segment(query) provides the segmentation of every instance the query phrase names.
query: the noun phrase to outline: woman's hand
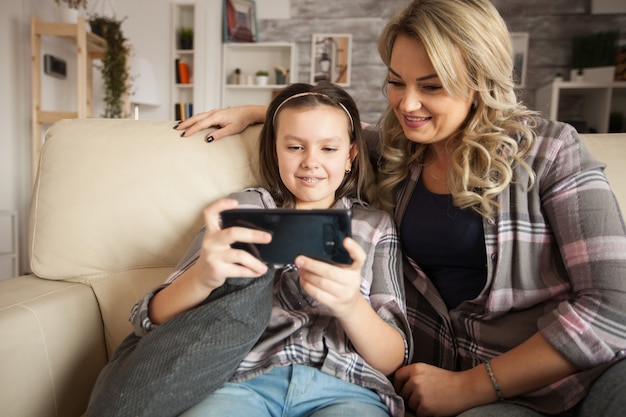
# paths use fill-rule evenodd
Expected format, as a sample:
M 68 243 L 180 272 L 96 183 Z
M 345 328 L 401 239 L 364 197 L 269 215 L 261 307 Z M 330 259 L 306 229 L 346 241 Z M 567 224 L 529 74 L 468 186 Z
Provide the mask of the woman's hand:
M 481 376 L 484 380 L 481 385 L 471 380 L 471 372 L 478 374 L 479 369 L 462 372 L 453 372 L 423 363 L 415 363 L 400 368 L 395 372 L 394 385 L 397 392 L 408 402 L 410 409 L 415 410 L 417 416 L 452 416 L 484 402 L 480 400 L 480 394 L 477 389 L 477 385 L 489 388 L 486 374 Z M 481 374 L 476 376 L 480 378 Z
M 361 276 L 361 270 L 365 261 L 366 255 L 362 248 L 352 238 L 345 238 L 343 244 L 353 261 L 352 265 L 340 266 L 302 256 L 296 258 L 295 263 L 300 269 L 301 286 L 310 296 L 330 309 L 333 316 L 341 319 L 352 313 L 357 302 L 361 301 L 363 298 L 360 292 Z
M 216 109 L 201 113 L 195 115 L 178 124 L 174 129 L 182 131 L 181 137 L 188 137 L 199 131 L 213 127 L 218 128 L 207 135 L 207 142 L 220 139 L 226 136 L 242 132 L 247 126 L 256 123 L 263 123 L 265 119 L 266 106 L 258 105 L 246 105 L 222 109 Z

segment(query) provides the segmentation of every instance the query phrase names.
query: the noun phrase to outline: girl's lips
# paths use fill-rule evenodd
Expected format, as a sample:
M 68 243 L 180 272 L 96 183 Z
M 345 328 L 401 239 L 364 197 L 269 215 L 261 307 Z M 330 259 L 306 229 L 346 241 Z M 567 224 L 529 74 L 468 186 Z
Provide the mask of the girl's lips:
M 322 178 L 314 177 L 296 177 L 300 180 L 305 183 L 310 184 L 314 184 L 322 180 Z
M 404 115 L 403 117 L 405 125 L 410 128 L 418 128 L 423 126 L 429 122 L 432 118 L 433 117 L 424 117 L 412 116 Z

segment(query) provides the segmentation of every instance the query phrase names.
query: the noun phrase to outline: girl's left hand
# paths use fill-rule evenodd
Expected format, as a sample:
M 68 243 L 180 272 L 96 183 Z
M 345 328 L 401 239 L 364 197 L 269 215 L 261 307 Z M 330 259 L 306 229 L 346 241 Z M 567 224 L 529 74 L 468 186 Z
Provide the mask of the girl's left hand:
M 345 317 L 353 311 L 356 304 L 362 297 L 360 291 L 361 279 L 361 271 L 366 259 L 366 254 L 356 241 L 351 238 L 346 237 L 343 242 L 345 248 L 354 262 L 350 265 L 340 266 L 317 260 L 304 256 L 298 256 L 294 263 L 300 268 L 299 273 L 302 287 L 310 296 L 330 309 L 333 316 L 339 318 Z

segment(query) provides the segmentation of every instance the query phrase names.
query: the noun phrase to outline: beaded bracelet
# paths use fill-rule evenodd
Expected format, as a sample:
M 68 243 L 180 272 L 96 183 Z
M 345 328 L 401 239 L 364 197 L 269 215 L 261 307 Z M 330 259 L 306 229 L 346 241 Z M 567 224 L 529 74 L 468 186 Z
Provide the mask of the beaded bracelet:
M 487 371 L 489 377 L 492 383 L 496 393 L 498 402 L 504 401 L 504 397 L 499 387 L 499 385 L 497 381 L 491 368 L 489 360 L 484 361 L 484 365 Z

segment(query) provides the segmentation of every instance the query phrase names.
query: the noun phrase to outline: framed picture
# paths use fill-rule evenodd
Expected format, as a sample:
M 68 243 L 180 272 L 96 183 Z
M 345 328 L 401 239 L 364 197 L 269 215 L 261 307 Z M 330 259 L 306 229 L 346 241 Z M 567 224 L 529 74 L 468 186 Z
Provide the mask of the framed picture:
M 516 87 L 524 88 L 526 84 L 526 71 L 528 56 L 528 52 L 529 34 L 526 32 L 514 32 L 510 34 L 512 43 L 514 67 L 513 72 L 513 77 Z
M 256 4 L 254 0 L 224 0 L 224 16 L 223 20 L 224 36 L 224 42 L 256 42 L 257 38 Z
M 341 86 L 350 86 L 351 60 L 351 52 L 352 34 L 313 34 L 312 38 L 311 53 L 311 74 L 310 83 L 315 84 L 321 81 L 329 81 L 337 84 Z

